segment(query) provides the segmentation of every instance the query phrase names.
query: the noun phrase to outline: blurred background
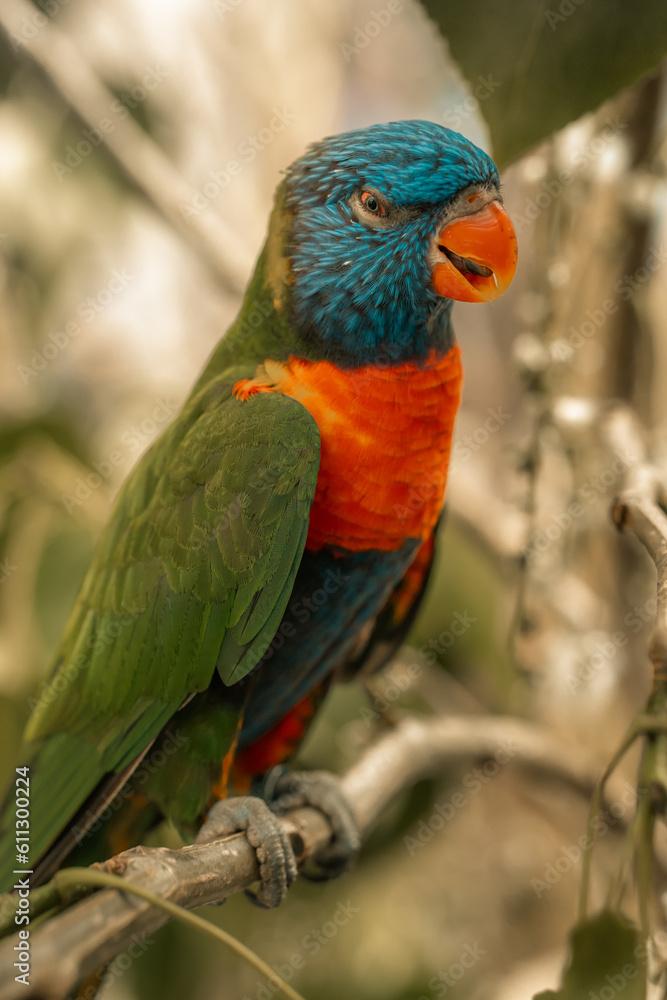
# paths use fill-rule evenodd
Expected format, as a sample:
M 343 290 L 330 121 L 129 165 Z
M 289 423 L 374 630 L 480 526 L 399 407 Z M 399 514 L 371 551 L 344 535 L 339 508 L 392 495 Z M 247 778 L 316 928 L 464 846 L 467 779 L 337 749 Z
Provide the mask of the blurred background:
M 637 546 L 614 531 L 608 505 L 644 460 L 667 464 L 667 169 L 664 14 L 624 11 L 615 3 L 473 3 L 459 16 L 427 3 L 445 37 L 417 0 L 261 3 L 257 0 L 56 0 L 13 6 L 13 30 L 0 39 L 0 749 L 6 779 L 24 723 L 119 485 L 147 446 L 173 417 L 214 346 L 233 319 L 259 249 L 281 171 L 319 137 L 380 121 L 422 117 L 459 130 L 499 159 L 505 203 L 519 236 L 519 270 L 509 294 L 492 306 L 456 304 L 454 323 L 464 354 L 466 381 L 448 487 L 449 513 L 428 598 L 401 657 L 374 684 L 376 703 L 355 684 L 331 694 L 301 754 L 302 764 L 344 770 L 382 729 L 379 708 L 426 713 L 508 713 L 530 718 L 602 766 L 647 698 L 651 680 L 646 645 L 655 610 L 654 570 Z M 421 1000 L 448 995 L 465 1000 L 521 1000 L 558 983 L 575 914 L 579 864 L 568 850 L 584 832 L 588 802 L 556 782 L 532 778 L 511 763 L 474 784 L 474 760 L 401 796 L 381 823 L 352 873 L 327 886 L 298 883 L 280 912 L 260 912 L 238 897 L 208 915 L 279 967 L 299 956 L 293 985 L 313 1000 Z M 191 932 L 170 925 L 110 969 L 102 995 L 108 1000 L 269 999 L 274 992 L 235 958 Z M 21 51 L 55 31 L 65 35 L 112 93 L 92 131 L 45 72 Z M 101 133 L 122 141 L 126 122 L 136 123 L 190 186 L 170 220 L 106 150 Z M 620 837 L 613 827 L 601 842 L 593 877 L 593 901 L 600 905 L 618 856 Z M 192 230 L 209 227 L 226 246 L 229 281 L 193 245 Z M 434 808 L 463 789 L 467 803 L 427 842 L 415 841 Z M 637 754 L 622 771 L 632 787 Z

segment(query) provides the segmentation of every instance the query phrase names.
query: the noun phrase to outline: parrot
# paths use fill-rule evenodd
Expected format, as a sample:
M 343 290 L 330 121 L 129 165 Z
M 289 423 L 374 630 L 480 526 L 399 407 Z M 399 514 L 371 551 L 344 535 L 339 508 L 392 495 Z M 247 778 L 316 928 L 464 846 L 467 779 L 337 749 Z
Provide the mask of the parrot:
M 412 120 L 382 123 L 317 140 L 284 173 L 275 194 L 267 235 L 237 317 L 220 341 L 179 413 L 139 460 L 118 494 L 25 730 L 21 773 L 29 774 L 31 884 L 39 884 L 104 831 L 109 849 L 130 847 L 163 818 L 170 819 L 184 839 L 203 842 L 243 830 L 257 853 L 261 882 L 254 901 L 267 908 L 279 905 L 298 873 L 293 850 L 279 820 L 281 801 L 315 806 L 329 817 L 334 835 L 320 862 L 323 878 L 345 871 L 361 846 L 354 814 L 333 774 L 295 771 L 289 766 L 332 682 L 367 676 L 387 663 L 407 634 L 426 588 L 444 503 L 448 463 L 462 383 L 462 364 L 451 321 L 453 302 L 490 302 L 506 292 L 517 267 L 517 243 L 492 158 L 466 138 L 435 122 Z M 13 798 L 8 792 L 0 816 L 0 891 L 15 881 L 17 842 Z

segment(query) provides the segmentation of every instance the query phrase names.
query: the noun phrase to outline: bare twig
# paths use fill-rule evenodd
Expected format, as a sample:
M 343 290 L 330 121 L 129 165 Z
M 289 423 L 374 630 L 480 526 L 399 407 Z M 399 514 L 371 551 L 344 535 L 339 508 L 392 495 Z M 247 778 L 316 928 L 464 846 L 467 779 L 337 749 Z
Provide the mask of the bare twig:
M 114 97 L 79 51 L 61 31 L 45 19 L 37 31 L 28 33 L 22 28 L 26 21 L 30 24 L 36 9 L 26 0 L 3 0 L 0 10 L 0 25 L 12 44 L 25 51 L 46 75 L 65 101 L 89 127 L 99 131 L 105 146 L 123 170 L 178 233 L 199 253 L 228 293 L 238 296 L 248 279 L 234 251 L 235 239 L 216 212 L 204 211 L 186 220 L 181 207 L 192 203 L 194 191 L 156 144 L 131 117 L 115 121 L 113 130 L 106 132 L 100 129 L 100 123 L 109 117 Z
M 657 575 L 657 598 L 656 621 L 649 643 L 649 656 L 653 665 L 655 683 L 667 684 L 667 516 L 654 500 L 648 491 L 636 489 L 622 493 L 615 502 L 612 511 L 612 517 L 620 530 L 633 533 L 647 550 L 656 567 Z
M 581 794 L 589 795 L 599 774 L 597 765 L 584 757 L 580 747 L 564 745 L 532 724 L 504 717 L 470 716 L 466 717 L 427 719 L 406 718 L 390 733 L 374 744 L 342 780 L 343 789 L 365 834 L 376 821 L 384 808 L 398 793 L 426 775 L 435 774 L 455 762 L 495 757 L 501 748 L 509 752 L 506 758 L 549 777 L 560 779 Z M 113 890 L 105 890 L 50 919 L 31 933 L 30 987 L 14 982 L 14 938 L 0 944 L 0 995 L 6 1000 L 21 997 L 59 998 L 66 995 L 76 983 L 98 971 L 138 939 L 151 934 L 170 918 L 141 899 Z M 252 884 L 259 877 L 255 853 L 243 833 L 210 844 L 190 846 L 179 850 L 138 847 L 109 860 L 104 867 L 188 909 L 220 901 Z M 301 864 L 329 842 L 332 832 L 326 817 L 312 809 L 297 809 L 283 818 Z M 609 789 L 608 803 L 619 800 L 626 787 L 621 783 Z
M 657 597 L 656 622 L 648 644 L 649 655 L 654 671 L 654 688 L 645 712 L 636 718 L 625 738 L 605 768 L 593 795 L 587 830 L 589 846 L 595 842 L 594 824 L 602 802 L 607 782 L 628 750 L 640 736 L 648 736 L 639 770 L 640 796 L 637 807 L 638 830 L 637 837 L 637 860 L 638 890 L 642 932 L 646 938 L 649 933 L 649 893 L 652 849 L 656 814 L 665 812 L 664 736 L 666 729 L 665 696 L 667 692 L 667 517 L 658 502 L 662 497 L 659 474 L 648 464 L 643 462 L 633 475 L 632 486 L 617 497 L 612 506 L 611 516 L 619 530 L 633 533 L 646 549 L 657 570 Z M 579 912 L 581 919 L 586 918 L 592 853 L 592 846 L 588 847 L 583 857 Z M 626 423 L 626 429 L 631 429 L 631 423 Z

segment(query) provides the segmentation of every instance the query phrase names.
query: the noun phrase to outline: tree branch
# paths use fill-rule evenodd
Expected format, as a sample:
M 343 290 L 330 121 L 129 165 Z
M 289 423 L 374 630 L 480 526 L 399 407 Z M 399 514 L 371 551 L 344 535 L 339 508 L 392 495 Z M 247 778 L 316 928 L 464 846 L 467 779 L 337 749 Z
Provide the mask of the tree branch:
M 113 130 L 105 132 L 100 127 L 101 122 L 110 117 L 114 96 L 69 39 L 49 21 L 45 21 L 28 37 L 24 27 L 26 21 L 31 23 L 37 9 L 27 0 L 2 0 L 0 7 L 0 25 L 13 47 L 21 49 L 38 65 L 65 101 L 88 126 L 100 132 L 105 146 L 127 176 L 134 182 L 171 226 L 196 250 L 228 293 L 237 296 L 242 292 L 248 277 L 239 265 L 234 236 L 217 213 L 207 210 L 186 219 L 181 207 L 191 203 L 195 192 L 155 143 L 131 116 L 121 120 L 115 117 Z
M 613 520 L 621 531 L 633 533 L 644 546 L 655 565 L 657 573 L 657 604 L 655 625 L 649 641 L 649 656 L 653 665 L 655 682 L 662 685 L 667 684 L 667 516 L 658 504 L 654 501 L 648 488 L 625 491 L 617 498 L 612 509 Z M 657 493 L 659 489 L 655 486 L 652 492 Z
M 494 759 L 503 764 L 513 762 L 549 778 L 559 779 L 581 794 L 590 795 L 599 773 L 598 764 L 585 759 L 580 747 L 563 744 L 533 724 L 504 717 L 472 716 L 429 719 L 408 717 L 372 746 L 342 779 L 342 786 L 365 835 L 391 800 L 422 777 L 438 774 L 446 767 L 473 759 Z M 98 971 L 139 938 L 152 934 L 170 917 L 137 897 L 106 889 L 80 902 L 34 929 L 30 936 L 31 967 L 29 988 L 14 981 L 15 937 L 0 943 L 0 994 L 4 1000 L 36 996 L 43 1000 L 55 1000 L 66 995 L 80 981 Z M 218 902 L 247 887 L 259 878 L 255 853 L 243 833 L 210 844 L 189 846 L 178 850 L 138 847 L 112 858 L 101 867 L 122 876 L 187 909 Z M 330 841 L 332 830 L 326 817 L 311 808 L 294 810 L 282 819 L 290 835 L 300 864 L 311 858 Z M 626 786 L 619 780 L 608 789 L 608 806 L 621 798 Z

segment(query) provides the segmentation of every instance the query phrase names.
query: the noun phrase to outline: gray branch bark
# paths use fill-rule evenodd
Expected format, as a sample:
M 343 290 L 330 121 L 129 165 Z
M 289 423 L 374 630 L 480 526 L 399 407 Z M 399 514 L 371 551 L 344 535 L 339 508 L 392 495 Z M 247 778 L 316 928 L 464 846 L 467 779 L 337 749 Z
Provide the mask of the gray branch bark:
M 436 775 L 451 764 L 491 758 L 506 761 L 509 766 L 521 766 L 547 778 L 560 780 L 579 793 L 590 795 L 599 773 L 598 763 L 586 758 L 580 747 L 563 743 L 530 723 L 503 717 L 472 716 L 428 719 L 408 717 L 372 746 L 342 779 L 342 786 L 365 836 L 389 802 L 425 775 Z M 39 996 L 41 1000 L 53 1000 L 66 996 L 79 981 L 103 969 L 105 965 L 139 939 L 151 934 L 170 919 L 168 915 L 134 896 L 114 890 L 102 890 L 35 928 L 30 935 L 31 966 L 29 987 L 14 981 L 15 937 L 0 943 L 0 995 L 5 1000 Z M 177 850 L 137 847 L 107 861 L 104 867 L 188 909 L 221 901 L 258 881 L 258 870 L 254 851 L 243 833 L 206 845 L 194 845 Z M 328 820 L 315 809 L 297 809 L 283 817 L 300 864 L 314 857 L 330 840 L 332 833 Z M 607 806 L 619 801 L 626 787 L 612 779 L 607 790 Z

